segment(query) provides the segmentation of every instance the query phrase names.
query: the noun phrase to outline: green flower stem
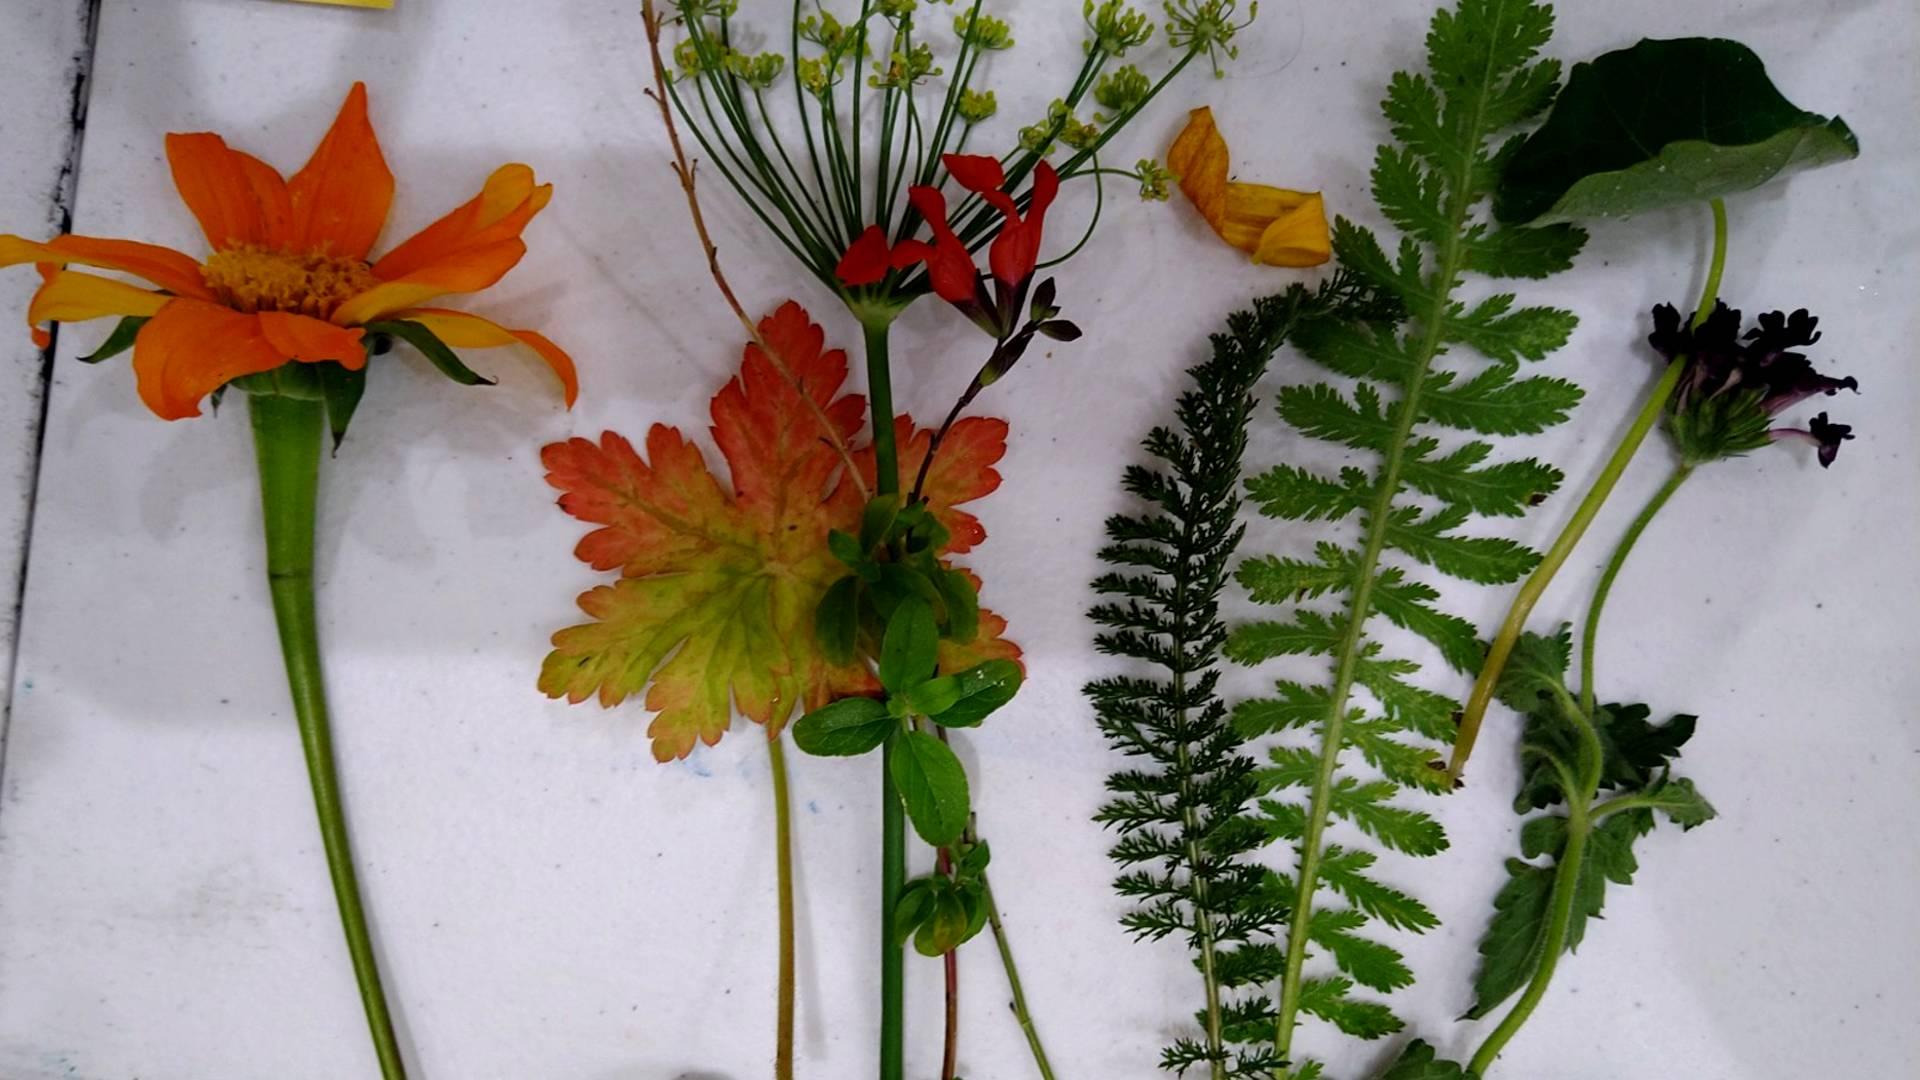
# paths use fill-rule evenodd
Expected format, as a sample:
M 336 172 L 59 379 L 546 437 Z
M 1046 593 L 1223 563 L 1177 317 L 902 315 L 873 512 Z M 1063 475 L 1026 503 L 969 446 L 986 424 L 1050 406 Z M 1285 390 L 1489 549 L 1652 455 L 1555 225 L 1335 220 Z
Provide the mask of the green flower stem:
M 768 739 L 775 813 L 776 874 L 778 915 L 777 1008 L 775 1070 L 776 1080 L 793 1080 L 796 984 L 795 916 L 791 813 L 783 737 L 777 733 Z
M 1027 1042 L 1042 1080 L 1056 1080 L 1027 1003 L 1014 957 L 987 875 L 983 870 L 979 878 L 988 915 L 989 924 L 1010 988 L 1012 1010 Z
M 1596 642 L 1602 613 L 1614 582 L 1637 543 L 1654 518 L 1692 474 L 1693 467 L 1684 463 L 1676 466 L 1666 481 L 1652 497 L 1631 524 L 1616 547 L 1595 589 L 1584 626 L 1582 641 L 1580 706 L 1583 714 L 1590 717 L 1594 715 Z
M 322 402 L 263 393 L 248 395 L 260 477 L 270 592 L 330 875 L 348 947 L 383 1080 L 404 1080 L 405 1071 L 378 971 L 375 954 L 357 882 L 334 762 L 318 639 L 313 577 L 317 488 L 325 420 Z
M 1685 368 L 1685 357 L 1676 357 L 1668 366 L 1632 424 L 1550 549 L 1521 587 L 1491 647 L 1462 714 L 1448 768 L 1449 775 L 1457 783 L 1470 756 L 1500 678 L 1532 610 L 1585 533 L 1661 416 Z M 1713 254 L 1694 322 L 1697 327 L 1710 313 L 1718 297 L 1726 258 L 1728 231 L 1724 203 L 1718 198 L 1711 201 L 1714 229 Z
M 1564 949 L 1584 860 L 1584 852 L 1592 826 L 1584 801 L 1580 806 L 1570 808 L 1567 842 L 1555 874 L 1546 933 L 1540 945 L 1540 963 L 1518 1002 L 1481 1046 L 1470 1062 L 1469 1074 L 1483 1078 L 1504 1048 L 1529 1018 L 1544 996 Z
M 881 947 L 880 981 L 881 1007 L 879 1074 L 882 1080 L 902 1080 L 904 1069 L 904 949 L 895 925 L 895 914 L 906 880 L 904 804 L 892 779 L 891 764 L 896 742 L 891 738 L 883 745 L 881 759 L 882 782 Z M 890 321 L 864 323 L 869 395 L 872 419 L 876 496 L 899 493 L 899 471 L 894 427 L 889 358 Z

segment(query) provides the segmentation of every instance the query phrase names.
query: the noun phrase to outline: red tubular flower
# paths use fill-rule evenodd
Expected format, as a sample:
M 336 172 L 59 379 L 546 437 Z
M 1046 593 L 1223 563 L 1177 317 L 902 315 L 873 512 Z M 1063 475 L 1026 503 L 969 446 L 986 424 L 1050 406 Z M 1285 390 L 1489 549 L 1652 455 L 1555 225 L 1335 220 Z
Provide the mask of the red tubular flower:
M 878 224 L 867 228 L 850 246 L 836 267 L 836 276 L 845 284 L 858 287 L 877 283 L 883 279 L 892 267 L 892 254 L 887 243 L 885 232 Z
M 909 201 L 926 221 L 933 236 L 933 244 L 917 240 L 905 240 L 893 249 L 893 266 L 903 269 L 920 262 L 926 262 L 930 282 L 935 293 L 952 304 L 963 305 L 974 301 L 977 273 L 971 253 L 948 224 L 946 198 L 936 187 L 916 186 L 909 190 Z

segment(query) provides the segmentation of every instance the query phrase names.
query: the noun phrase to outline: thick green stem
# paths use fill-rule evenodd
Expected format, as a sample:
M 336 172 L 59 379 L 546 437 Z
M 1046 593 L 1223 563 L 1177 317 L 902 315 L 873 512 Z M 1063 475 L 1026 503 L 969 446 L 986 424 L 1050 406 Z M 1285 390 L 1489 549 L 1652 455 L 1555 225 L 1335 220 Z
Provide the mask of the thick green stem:
M 325 410 L 321 402 L 261 393 L 248 395 L 260 476 L 270 591 L 332 884 L 374 1047 L 384 1080 L 404 1080 L 405 1072 L 377 967 L 375 953 L 357 883 L 333 755 L 319 646 L 313 583 L 315 516 Z
M 1463 712 L 1448 768 L 1451 778 L 1458 781 L 1472 752 L 1483 721 L 1505 667 L 1534 606 L 1582 538 L 1662 414 L 1684 371 L 1685 357 L 1677 357 L 1671 361 L 1629 429 L 1551 547 L 1521 587 L 1492 645 Z M 1713 254 L 1694 320 L 1696 326 L 1709 315 L 1717 300 L 1726 258 L 1728 232 L 1725 208 L 1721 199 L 1711 201 L 1714 230 Z
M 1478 1050 L 1468 1067 L 1471 1075 L 1484 1077 L 1503 1049 L 1529 1018 L 1545 994 L 1565 945 L 1584 861 L 1584 851 L 1592 826 L 1584 800 L 1570 815 L 1567 842 L 1556 871 L 1546 933 L 1541 943 L 1540 963 L 1518 1002 Z
M 790 798 L 782 737 L 776 733 L 769 740 L 769 753 L 775 809 L 775 831 L 778 925 L 778 960 L 775 1080 L 792 1080 L 795 1024 L 796 977 L 795 919 Z
M 1042 1080 L 1056 1080 L 1028 1006 L 1015 960 L 986 874 L 982 872 L 980 879 L 992 934 L 1010 987 L 1012 1011 L 1025 1037 Z
M 1615 580 L 1647 527 L 1692 473 L 1692 466 L 1679 464 L 1634 520 L 1616 547 L 1594 591 L 1582 634 L 1581 693 L 1580 709 L 1585 716 L 1593 717 L 1596 697 L 1595 680 L 1596 641 L 1603 610 Z
M 895 925 L 895 914 L 906 880 L 904 807 L 892 778 L 893 738 L 884 743 L 881 758 L 882 783 L 881 952 L 880 976 L 881 1008 L 879 1074 L 882 1080 L 902 1080 L 904 1069 L 904 953 Z M 890 323 L 866 323 L 864 329 L 876 472 L 875 494 L 898 494 L 900 481 L 894 433 L 888 343 Z

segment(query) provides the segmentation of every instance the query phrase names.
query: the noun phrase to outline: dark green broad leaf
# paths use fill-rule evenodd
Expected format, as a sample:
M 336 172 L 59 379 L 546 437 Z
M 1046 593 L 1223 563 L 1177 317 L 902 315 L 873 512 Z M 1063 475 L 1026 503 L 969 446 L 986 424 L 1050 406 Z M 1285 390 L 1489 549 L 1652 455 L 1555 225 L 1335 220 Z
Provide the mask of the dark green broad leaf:
M 922 598 L 913 595 L 900 602 L 888 619 L 883 639 L 878 671 L 880 681 L 890 694 L 901 695 L 933 675 L 938 656 L 939 634 L 932 607 Z
M 1475 1080 L 1476 1074 L 1453 1062 L 1438 1058 L 1434 1047 L 1422 1040 L 1415 1040 L 1409 1044 L 1390 1068 L 1380 1076 L 1380 1080 Z
M 330 362 L 314 365 L 317 372 L 333 446 L 336 453 L 347 432 L 351 420 L 364 394 L 367 374 L 365 367 L 355 370 L 349 370 L 339 364 Z
M 140 331 L 150 318 L 143 316 L 127 316 L 119 320 L 114 329 L 101 345 L 94 352 L 77 358 L 84 363 L 97 363 L 121 354 L 132 347 Z
M 934 721 L 945 728 L 978 726 L 986 717 L 1012 700 L 1021 685 L 1023 675 L 1019 664 L 1009 660 L 989 660 L 948 677 L 956 684 L 955 698 L 948 707 L 937 713 L 928 713 Z
M 1575 66 L 1545 123 L 1526 140 L 1506 165 L 1494 204 L 1499 221 L 1534 225 L 1627 215 L 1671 205 L 1696 203 L 1753 189 L 1789 173 L 1858 157 L 1859 142 L 1843 120 L 1804 111 L 1787 100 L 1771 82 L 1759 57 L 1744 45 L 1724 38 L 1652 39 Z
M 467 367 L 454 352 L 425 325 L 417 322 L 402 320 L 369 323 L 365 328 L 369 334 L 391 336 L 407 342 L 423 355 L 446 377 L 463 385 L 494 385 L 495 381 L 479 374 Z
M 898 726 L 885 704 L 872 698 L 850 697 L 833 702 L 807 714 L 795 723 L 793 731 L 795 742 L 805 752 L 819 756 L 858 756 L 879 747 Z
M 936 847 L 948 846 L 959 839 L 966 825 L 970 810 L 968 786 L 963 767 L 951 749 L 934 736 L 918 732 L 906 732 L 894 742 L 890 763 L 890 773 L 914 829 L 926 843 Z

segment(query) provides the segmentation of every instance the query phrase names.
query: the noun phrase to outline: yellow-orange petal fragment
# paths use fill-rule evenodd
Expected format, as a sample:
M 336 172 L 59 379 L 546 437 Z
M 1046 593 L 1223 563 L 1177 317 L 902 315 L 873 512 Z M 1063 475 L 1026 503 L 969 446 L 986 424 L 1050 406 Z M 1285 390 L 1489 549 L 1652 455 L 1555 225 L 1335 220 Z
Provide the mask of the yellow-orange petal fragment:
M 144 279 L 175 295 L 210 300 L 214 295 L 205 285 L 198 263 L 185 254 L 165 247 L 132 241 L 64 235 L 46 243 L 39 243 L 12 235 L 0 235 L 0 268 L 33 262 L 44 267 L 77 264 L 129 273 Z
M 369 119 L 366 85 L 357 82 L 351 89 L 335 121 L 307 164 L 288 181 L 290 216 L 285 245 L 290 251 L 320 251 L 335 257 L 364 260 L 377 239 L 387 217 L 394 190 L 394 178 L 385 161 Z
M 517 162 L 500 167 L 488 179 L 479 194 L 381 257 L 372 267 L 373 273 L 382 280 L 399 279 L 439 262 L 459 259 L 463 254 L 519 237 L 526 226 L 551 200 L 552 185 L 536 185 L 533 169 Z
M 174 420 L 199 416 L 199 401 L 217 388 L 240 376 L 276 369 L 288 359 L 268 341 L 257 316 L 241 313 L 217 304 L 175 298 L 148 321 L 136 337 L 132 362 L 140 397 L 161 419 Z
M 284 359 L 306 363 L 337 362 L 351 371 L 364 367 L 366 360 L 362 339 L 364 331 L 358 327 L 345 328 L 317 319 L 291 312 L 263 311 L 257 315 L 263 336 Z
M 208 133 L 176 134 L 165 137 L 166 154 L 178 192 L 201 225 L 211 247 L 217 252 L 243 245 L 277 249 L 284 244 L 292 209 L 288 187 L 278 172 L 258 159 L 230 148 L 220 136 Z
M 341 325 L 362 324 L 384 318 L 442 296 L 480 291 L 498 282 L 525 255 L 525 243 L 515 237 L 463 250 L 453 256 L 431 263 L 395 280 L 385 282 L 344 302 L 334 312 L 330 320 Z
M 455 348 L 484 348 L 518 344 L 531 348 L 548 364 L 563 385 L 565 403 L 570 409 L 578 397 L 578 382 L 576 368 L 569 355 L 544 336 L 534 331 L 509 329 L 476 315 L 447 309 L 422 308 L 396 313 L 393 318 L 422 324 L 446 344 Z
M 1230 157 L 1226 142 L 1217 129 L 1210 108 L 1204 107 L 1191 111 L 1189 123 L 1168 151 L 1168 168 L 1179 176 L 1180 188 L 1222 240 L 1250 254 L 1256 263 L 1290 267 L 1307 267 L 1327 262 L 1331 255 L 1323 198 L 1316 192 L 1301 192 L 1264 185 L 1228 181 Z
M 167 296 L 120 281 L 75 271 L 62 270 L 54 273 L 33 296 L 28 308 L 27 321 L 32 328 L 47 322 L 76 322 L 111 316 L 153 316 L 171 299 Z M 47 342 L 46 336 L 35 330 L 35 339 L 43 348 Z

